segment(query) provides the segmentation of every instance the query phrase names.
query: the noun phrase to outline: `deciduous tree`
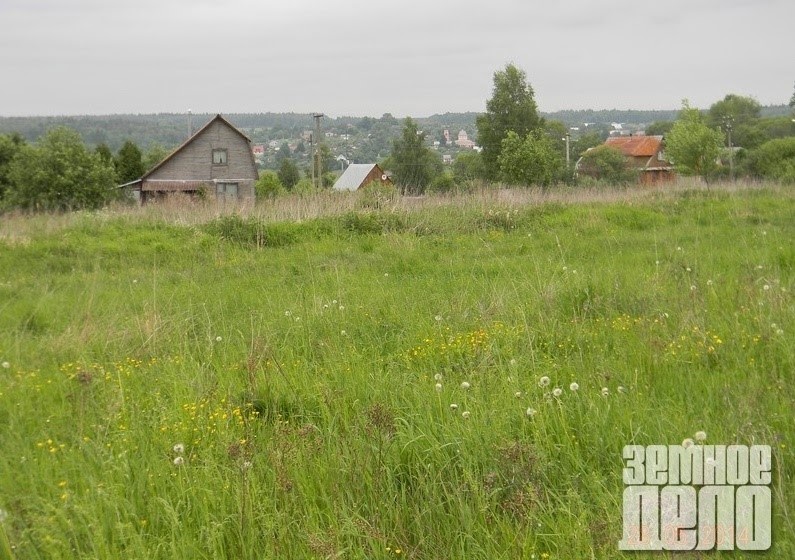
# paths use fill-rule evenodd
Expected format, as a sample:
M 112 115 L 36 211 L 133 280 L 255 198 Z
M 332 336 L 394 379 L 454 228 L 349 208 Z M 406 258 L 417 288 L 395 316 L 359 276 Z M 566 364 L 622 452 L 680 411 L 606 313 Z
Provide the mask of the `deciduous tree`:
M 500 171 L 500 179 L 508 183 L 529 186 L 534 185 L 546 187 L 552 183 L 564 166 L 564 162 L 548 135 L 537 129 L 521 138 L 515 131 L 509 131 L 502 143 L 500 154 L 497 161 Z
M 502 148 L 502 142 L 511 130 L 523 139 L 530 132 L 543 127 L 543 119 L 539 117 L 532 87 L 528 83 L 524 71 L 509 63 L 504 70 L 495 72 L 492 96 L 487 102 L 485 113 L 477 118 L 478 142 L 482 149 L 482 155 L 487 178 L 498 179 L 501 173 L 498 161 Z
M 611 146 L 605 145 L 600 145 L 585 152 L 582 156 L 580 167 L 584 173 L 586 173 L 613 185 L 617 185 L 630 183 L 636 181 L 636 171 L 630 166 L 628 161 L 621 151 Z
M 698 109 L 690 107 L 686 99 L 678 119 L 666 138 L 666 150 L 677 171 L 684 175 L 699 176 L 707 180 L 717 167 L 717 162 L 723 142 L 723 136 L 721 132 L 708 127 Z
M 34 145 L 24 146 L 11 163 L 9 171 L 12 187 L 7 194 L 8 203 L 24 209 L 41 210 L 62 210 L 78 208 L 98 208 L 116 195 L 114 169 L 98 155 L 87 150 L 78 133 L 65 127 L 52 129 Z

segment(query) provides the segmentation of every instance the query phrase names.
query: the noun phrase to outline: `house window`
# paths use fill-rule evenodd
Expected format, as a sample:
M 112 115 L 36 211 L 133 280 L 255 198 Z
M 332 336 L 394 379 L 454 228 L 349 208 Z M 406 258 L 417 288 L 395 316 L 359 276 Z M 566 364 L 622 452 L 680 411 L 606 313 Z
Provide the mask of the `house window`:
M 213 149 L 212 154 L 212 161 L 213 165 L 226 165 L 228 160 L 227 159 L 227 149 Z
M 238 183 L 220 183 L 220 182 L 216 184 L 216 195 L 218 200 L 237 199 L 238 193 Z

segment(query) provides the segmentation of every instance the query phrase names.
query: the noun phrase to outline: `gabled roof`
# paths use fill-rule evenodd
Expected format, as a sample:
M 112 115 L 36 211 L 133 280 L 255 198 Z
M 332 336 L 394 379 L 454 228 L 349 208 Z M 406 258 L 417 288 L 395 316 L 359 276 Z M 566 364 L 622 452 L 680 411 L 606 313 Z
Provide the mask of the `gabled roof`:
M 380 169 L 377 164 L 351 164 L 336 181 L 332 190 L 345 191 L 354 191 L 361 187 L 363 182 L 375 167 Z
M 224 124 L 238 134 L 250 144 L 251 143 L 251 139 L 245 135 L 227 120 L 219 114 L 218 114 L 190 137 L 165 158 L 142 176 L 141 181 L 146 180 L 148 176 L 149 176 L 178 154 L 196 138 L 217 121 L 219 121 Z
M 655 155 L 661 150 L 663 137 L 661 136 L 619 136 L 608 138 L 604 144 L 620 150 L 624 155 L 634 157 L 650 157 Z

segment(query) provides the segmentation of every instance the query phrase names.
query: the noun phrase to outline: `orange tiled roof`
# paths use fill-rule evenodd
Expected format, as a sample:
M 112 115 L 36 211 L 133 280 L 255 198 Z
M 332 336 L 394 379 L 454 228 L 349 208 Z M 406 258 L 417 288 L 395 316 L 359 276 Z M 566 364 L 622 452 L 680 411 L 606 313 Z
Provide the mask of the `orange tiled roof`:
M 661 150 L 662 136 L 620 136 L 616 137 L 611 137 L 606 140 L 606 145 L 619 149 L 623 153 L 627 156 L 638 157 L 650 157 L 658 153 Z

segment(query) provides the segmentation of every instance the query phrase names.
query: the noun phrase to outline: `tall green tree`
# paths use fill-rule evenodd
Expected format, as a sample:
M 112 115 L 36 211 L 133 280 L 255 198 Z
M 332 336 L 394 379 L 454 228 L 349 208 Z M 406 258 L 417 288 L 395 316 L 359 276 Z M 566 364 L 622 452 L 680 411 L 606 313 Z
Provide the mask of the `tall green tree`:
M 283 158 L 281 161 L 277 176 L 279 180 L 286 190 L 291 190 L 300 181 L 300 172 L 296 164 L 289 158 Z
M 111 165 L 103 161 L 100 156 L 86 149 L 79 134 L 65 127 L 51 129 L 34 145 L 27 145 L 22 148 L 12 162 L 9 171 L 12 187 L 7 194 L 7 201 L 10 205 L 25 209 L 38 210 L 63 210 L 79 208 L 98 208 L 117 195 L 118 191 L 115 187 L 115 171 Z
M 425 134 L 418 130 L 417 124 L 410 118 L 406 118 L 401 136 L 393 141 L 391 160 L 396 184 L 401 187 L 406 194 L 422 194 L 435 177 L 443 172 L 443 166 L 441 160 L 435 152 L 425 145 Z
M 764 128 L 760 126 L 761 105 L 752 98 L 729 93 L 721 100 L 713 104 L 708 111 L 706 119 L 707 126 L 714 129 L 720 129 L 724 134 L 724 144 L 728 146 L 728 135 L 730 130 L 732 145 L 748 149 L 752 149 L 767 140 L 764 132 Z
M 24 140 L 17 132 L 10 135 L 0 135 L 0 208 L 2 208 L 5 194 L 11 187 L 11 181 L 9 174 L 11 163 L 17 154 L 25 144 Z
M 487 101 L 486 112 L 477 118 L 478 142 L 482 149 L 482 156 L 487 178 L 494 180 L 500 177 L 500 166 L 498 161 L 502 148 L 502 142 L 511 130 L 521 138 L 525 138 L 527 134 L 544 126 L 543 120 L 538 114 L 533 88 L 527 81 L 526 73 L 512 64 L 508 64 L 505 69 L 495 72 L 493 80 L 494 85 L 491 98 Z
M 501 151 L 497 161 L 500 171 L 499 179 L 507 183 L 528 186 L 537 186 L 546 187 L 552 184 L 565 166 L 565 162 L 551 138 L 540 129 L 527 134 L 524 138 L 513 131 L 509 131 L 502 143 Z
M 118 181 L 123 184 L 139 179 L 143 175 L 145 171 L 142 152 L 134 142 L 127 140 L 120 149 L 116 157 L 114 162 Z
M 718 165 L 717 161 L 723 144 L 723 134 L 719 131 L 708 127 L 698 109 L 690 107 L 686 99 L 677 121 L 666 138 L 666 152 L 678 172 L 684 175 L 700 176 L 706 180 L 716 171 Z

